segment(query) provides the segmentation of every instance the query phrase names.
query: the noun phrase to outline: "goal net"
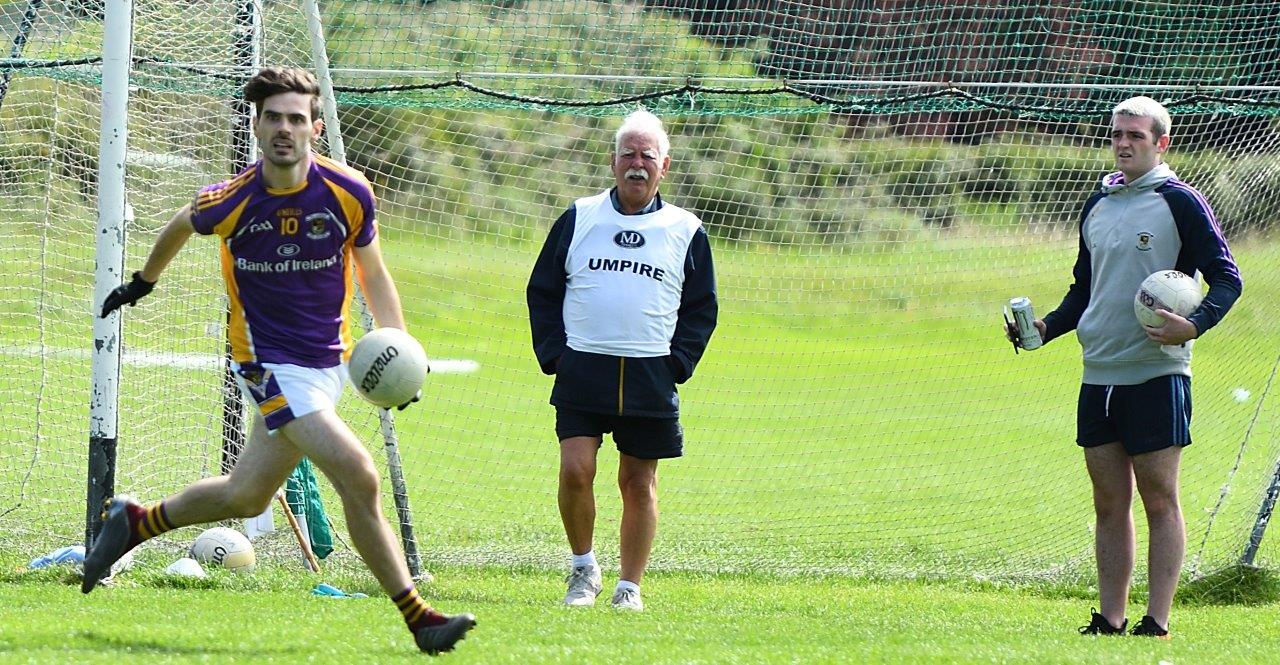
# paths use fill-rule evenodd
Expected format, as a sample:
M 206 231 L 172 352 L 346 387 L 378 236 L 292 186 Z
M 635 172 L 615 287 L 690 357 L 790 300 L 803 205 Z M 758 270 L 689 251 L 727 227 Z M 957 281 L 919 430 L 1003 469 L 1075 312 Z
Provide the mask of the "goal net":
M 665 119 L 673 148 L 663 199 L 698 213 L 712 236 L 721 300 L 720 323 L 695 377 L 681 389 L 686 456 L 660 465 L 661 521 L 652 566 L 667 569 L 1029 578 L 1092 574 L 1091 492 L 1074 435 L 1081 352 L 1072 335 L 1018 356 L 1001 335 L 1001 305 L 1028 295 L 1041 316 L 1056 306 L 1070 282 L 1079 209 L 1113 162 L 1108 148 L 1109 110 L 1123 98 L 1143 93 L 1165 101 L 1174 118 L 1170 166 L 1211 200 L 1247 284 L 1234 310 L 1196 346 L 1194 443 L 1183 456 L 1182 487 L 1191 575 L 1237 562 L 1253 533 L 1280 456 L 1280 407 L 1273 387 L 1280 337 L 1263 309 L 1280 301 L 1280 155 L 1276 154 L 1280 48 L 1270 2 L 996 3 L 974 0 L 845 1 L 333 0 L 319 5 L 345 154 L 376 186 L 383 251 L 402 295 L 408 323 L 433 360 L 422 403 L 394 416 L 408 494 L 424 562 L 561 566 L 568 554 L 555 499 L 558 456 L 549 389 L 531 351 L 523 287 L 549 225 L 573 200 L 610 187 L 609 154 L 620 118 L 641 104 Z M 11 1 L 0 4 L 0 29 L 13 49 L 0 63 L 0 200 L 6 232 L 0 253 L 0 547 L 35 554 L 83 539 L 94 260 L 104 6 L 99 0 Z M 160 226 L 203 185 L 235 171 L 235 98 L 251 69 L 242 64 L 246 33 L 267 64 L 314 66 L 306 16 L 295 2 L 137 0 L 128 111 L 126 271 L 138 270 Z M 224 442 L 224 295 L 213 242 L 194 237 L 147 299 L 124 312 L 116 487 L 151 502 L 221 469 Z M 617 565 L 617 454 L 607 442 L 599 457 L 597 547 L 606 565 Z M 385 455 L 377 413 L 348 392 L 339 409 L 379 458 Z M 182 548 L 196 533 L 183 528 L 158 545 Z M 1258 552 L 1258 563 L 1275 562 L 1275 535 Z

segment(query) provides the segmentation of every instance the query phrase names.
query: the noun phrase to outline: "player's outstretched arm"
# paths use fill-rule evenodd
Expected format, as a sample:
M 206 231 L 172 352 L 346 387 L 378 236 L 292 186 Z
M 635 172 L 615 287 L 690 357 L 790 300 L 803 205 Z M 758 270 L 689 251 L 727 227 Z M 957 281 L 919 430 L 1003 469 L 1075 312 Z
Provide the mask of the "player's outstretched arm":
M 131 281 L 115 288 L 104 301 L 100 317 L 104 318 L 113 311 L 125 305 L 134 306 L 137 301 L 151 292 L 163 271 L 195 231 L 191 219 L 191 210 L 189 205 L 178 211 L 160 232 L 142 270 L 133 273 Z
M 407 330 L 398 291 L 384 263 L 381 252 L 379 239 L 375 237 L 368 245 L 355 247 L 353 252 L 357 270 L 357 275 L 364 297 L 377 326 L 396 328 Z
M 398 291 L 386 267 L 381 254 L 379 240 L 375 237 L 371 243 L 363 247 L 356 246 L 353 251 L 357 269 L 357 274 L 367 304 L 377 325 L 381 327 L 392 327 L 407 331 Z M 412 403 L 420 401 L 421 390 L 407 402 L 397 406 L 397 410 L 403 410 Z

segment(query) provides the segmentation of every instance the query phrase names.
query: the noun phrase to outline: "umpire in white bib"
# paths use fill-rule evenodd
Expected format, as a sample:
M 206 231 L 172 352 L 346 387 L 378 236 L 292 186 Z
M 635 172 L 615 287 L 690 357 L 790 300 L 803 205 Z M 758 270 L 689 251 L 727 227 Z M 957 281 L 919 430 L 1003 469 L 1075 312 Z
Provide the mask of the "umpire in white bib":
M 617 131 L 611 165 L 616 185 L 607 191 L 578 200 L 555 221 L 533 269 L 526 292 L 534 350 L 543 372 L 556 375 L 550 401 L 556 408 L 556 431 L 561 451 L 558 502 L 572 554 L 566 605 L 591 606 L 601 589 L 601 574 L 593 549 L 595 510 L 593 486 L 603 434 L 610 433 L 620 454 L 618 482 L 623 502 L 620 553 L 620 578 L 612 598 L 613 608 L 643 610 L 639 586 L 647 564 L 657 524 L 657 460 L 682 456 L 683 440 L 676 385 L 689 380 L 715 329 L 718 309 L 711 248 L 698 216 L 664 201 L 657 191 L 670 166 L 669 139 L 659 118 L 642 109 L 629 115 Z

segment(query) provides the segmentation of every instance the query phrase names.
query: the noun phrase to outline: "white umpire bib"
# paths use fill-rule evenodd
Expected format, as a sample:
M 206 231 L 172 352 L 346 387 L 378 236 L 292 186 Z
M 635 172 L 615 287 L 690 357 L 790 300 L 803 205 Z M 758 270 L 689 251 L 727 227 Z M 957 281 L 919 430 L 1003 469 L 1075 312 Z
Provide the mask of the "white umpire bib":
M 578 351 L 628 357 L 653 357 L 669 355 L 681 299 L 685 261 L 690 242 L 702 224 L 694 214 L 666 202 L 656 211 L 638 215 L 624 215 L 616 211 L 607 192 L 575 201 L 575 230 L 568 249 L 565 268 L 568 276 L 563 311 L 568 347 Z

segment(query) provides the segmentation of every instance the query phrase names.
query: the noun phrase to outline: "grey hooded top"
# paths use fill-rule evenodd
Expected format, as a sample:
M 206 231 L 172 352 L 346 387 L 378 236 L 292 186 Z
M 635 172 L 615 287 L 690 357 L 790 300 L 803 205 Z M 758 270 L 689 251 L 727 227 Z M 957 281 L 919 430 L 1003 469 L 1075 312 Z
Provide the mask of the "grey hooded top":
M 1075 329 L 1083 351 L 1083 383 L 1101 385 L 1135 385 L 1163 375 L 1180 374 L 1190 376 L 1191 342 L 1176 346 L 1163 346 L 1149 340 L 1134 314 L 1133 299 L 1142 281 L 1155 271 L 1175 269 L 1209 283 L 1209 289 L 1201 305 L 1188 318 L 1202 335 L 1219 322 L 1241 294 L 1243 281 L 1210 205 L 1196 189 L 1178 179 L 1170 167 L 1162 163 L 1130 184 L 1119 171 L 1105 176 L 1100 189 L 1086 202 L 1081 215 L 1078 256 L 1073 271 L 1074 281 L 1060 305 L 1045 317 L 1046 342 Z

